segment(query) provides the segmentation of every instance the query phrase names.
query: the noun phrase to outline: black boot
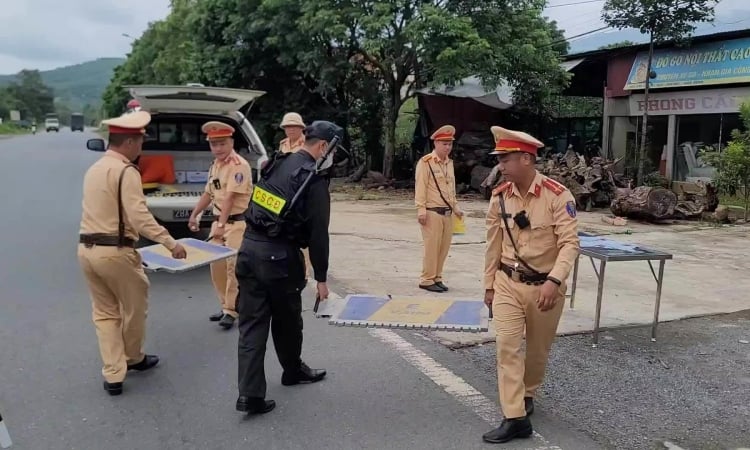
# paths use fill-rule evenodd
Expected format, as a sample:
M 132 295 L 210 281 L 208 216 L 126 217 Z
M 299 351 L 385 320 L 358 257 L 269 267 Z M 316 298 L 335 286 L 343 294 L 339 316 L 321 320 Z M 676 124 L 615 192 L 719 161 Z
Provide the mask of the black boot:
M 218 325 L 227 330 L 231 329 L 235 321 L 234 317 L 228 314 L 225 314 L 222 318 L 219 323 L 220 324 Z
M 506 419 L 504 420 L 499 427 L 483 435 L 483 441 L 490 443 L 505 443 L 517 438 L 527 438 L 531 436 L 533 432 L 531 424 L 527 416 L 522 418 Z
M 298 384 L 307 384 L 321 381 L 326 375 L 326 370 L 311 369 L 303 362 L 302 362 L 299 370 L 295 373 L 289 373 L 285 371 L 282 375 L 282 385 L 286 386 L 290 386 Z
M 262 398 L 241 396 L 237 399 L 236 406 L 236 410 L 242 412 L 249 414 L 264 414 L 269 412 L 275 408 L 276 404 L 274 400 L 266 400 Z
M 524 397 L 525 408 L 526 416 L 528 417 L 532 415 L 534 410 L 534 399 L 531 397 Z
M 123 388 L 123 383 L 121 382 L 113 383 L 109 383 L 105 381 L 104 380 L 103 386 L 105 391 L 111 396 L 116 396 L 122 394 Z
M 435 285 L 441 289 L 445 292 L 446 292 L 449 290 L 448 287 L 443 284 L 442 281 L 438 281 L 440 282 L 436 282 Z
M 433 285 L 419 285 L 420 288 L 431 292 L 439 293 L 446 292 L 436 284 L 431 284 Z
M 142 361 L 136 364 L 130 365 L 127 366 L 128 370 L 144 371 L 152 368 L 156 366 L 159 362 L 159 357 L 155 355 L 146 355 Z

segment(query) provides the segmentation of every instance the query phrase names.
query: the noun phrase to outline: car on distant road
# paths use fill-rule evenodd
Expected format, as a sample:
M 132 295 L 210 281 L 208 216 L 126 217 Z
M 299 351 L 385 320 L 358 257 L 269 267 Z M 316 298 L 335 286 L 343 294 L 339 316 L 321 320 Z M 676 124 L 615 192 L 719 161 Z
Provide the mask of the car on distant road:
M 48 132 L 52 131 L 59 132 L 60 127 L 59 120 L 56 118 L 46 118 L 45 121 L 45 126 L 46 132 Z
M 268 158 L 267 151 L 246 115 L 256 99 L 266 93 L 261 91 L 211 87 L 193 84 L 187 86 L 161 86 L 155 85 L 125 86 L 139 105 L 140 109 L 150 112 L 152 119 L 147 129 L 142 154 L 138 161 L 142 175 L 148 208 L 158 221 L 170 229 L 187 230 L 187 223 L 193 209 L 204 190 L 213 156 L 205 136 L 200 129 L 207 121 L 219 121 L 235 127 L 235 150 L 250 163 L 254 181 L 257 180 L 259 170 Z M 105 144 L 103 139 L 92 139 L 87 142 L 87 148 L 94 151 L 105 151 Z M 210 209 L 203 212 L 201 226 L 209 226 L 214 217 Z M 151 182 L 150 173 L 161 173 L 168 182 Z

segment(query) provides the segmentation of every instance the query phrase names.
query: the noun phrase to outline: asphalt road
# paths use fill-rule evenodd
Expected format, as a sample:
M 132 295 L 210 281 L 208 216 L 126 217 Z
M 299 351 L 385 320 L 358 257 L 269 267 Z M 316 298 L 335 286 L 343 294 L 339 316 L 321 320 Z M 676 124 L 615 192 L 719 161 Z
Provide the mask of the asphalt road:
M 3 221 L 0 258 L 0 409 L 17 449 L 238 449 L 357 448 L 380 449 L 456 449 L 493 448 L 481 442 L 481 435 L 493 427 L 478 411 L 476 405 L 497 405 L 494 375 L 476 367 L 464 356 L 407 332 L 391 334 L 405 338 L 411 357 L 368 330 L 332 327 L 310 315 L 311 291 L 306 292 L 304 359 L 313 367 L 325 367 L 330 373 L 324 383 L 288 388 L 280 386 L 281 371 L 271 344 L 268 353 L 269 396 L 278 402 L 277 409 L 268 415 L 248 419 L 235 411 L 237 331 L 224 332 L 206 318 L 217 309 L 207 269 L 179 275 L 152 275 L 146 350 L 163 358 L 159 366 L 149 373 L 128 375 L 123 396 L 110 398 L 101 387 L 101 368 L 88 295 L 75 257 L 80 213 L 81 181 L 86 168 L 101 155 L 85 150 L 85 139 L 95 135 L 60 131 L 0 140 L 0 160 Z M 603 448 L 541 408 L 534 415 L 535 430 L 544 435 L 502 448 L 556 448 L 581 450 Z M 429 357 L 482 393 L 471 401 L 458 399 L 467 388 L 430 365 Z M 433 381 L 442 375 L 445 386 Z

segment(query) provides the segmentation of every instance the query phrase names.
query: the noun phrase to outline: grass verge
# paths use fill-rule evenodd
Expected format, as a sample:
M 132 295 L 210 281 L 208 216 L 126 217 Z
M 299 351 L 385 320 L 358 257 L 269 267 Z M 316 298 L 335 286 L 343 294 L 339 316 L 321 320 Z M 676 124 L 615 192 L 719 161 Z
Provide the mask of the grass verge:
M 15 125 L 11 124 L 0 124 L 0 135 L 14 135 L 25 134 L 30 132 L 30 130 L 21 128 Z

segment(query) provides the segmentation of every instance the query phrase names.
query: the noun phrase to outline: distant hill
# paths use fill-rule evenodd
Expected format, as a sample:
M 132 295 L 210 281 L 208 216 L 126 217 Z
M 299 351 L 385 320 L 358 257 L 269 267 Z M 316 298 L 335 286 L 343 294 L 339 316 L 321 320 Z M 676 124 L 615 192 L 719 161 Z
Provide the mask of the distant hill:
M 54 89 L 55 97 L 68 104 L 75 110 L 81 110 L 87 103 L 97 107 L 101 102 L 101 96 L 112 77 L 114 68 L 124 62 L 124 58 L 100 58 L 95 60 L 83 63 L 40 72 L 45 83 Z M 6 84 L 14 79 L 16 75 L 0 75 L 0 85 Z

